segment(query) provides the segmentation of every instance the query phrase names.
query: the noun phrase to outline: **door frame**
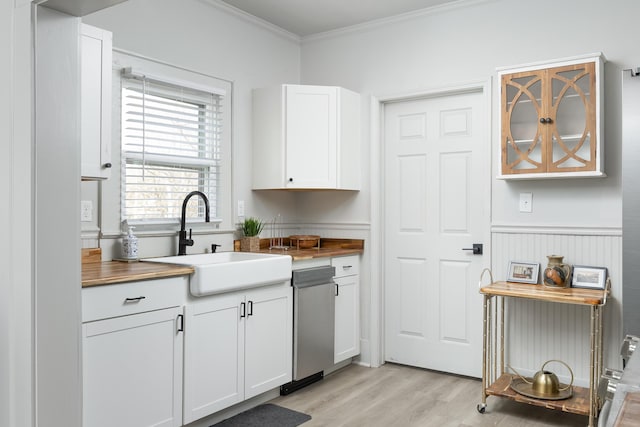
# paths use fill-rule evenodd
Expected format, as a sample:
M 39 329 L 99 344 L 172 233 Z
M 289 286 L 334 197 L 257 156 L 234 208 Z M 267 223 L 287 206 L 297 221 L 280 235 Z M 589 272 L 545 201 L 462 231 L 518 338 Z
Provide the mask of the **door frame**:
M 457 95 L 466 93 L 481 92 L 485 98 L 486 117 L 489 123 L 485 131 L 489 147 L 484 159 L 489 163 L 489 173 L 485 178 L 490 195 L 484 201 L 484 208 L 487 213 L 488 222 L 483 233 L 483 239 L 485 254 L 484 267 L 491 267 L 492 263 L 491 243 L 492 193 L 492 180 L 495 173 L 494 168 L 493 136 L 496 123 L 492 108 L 494 96 L 492 78 L 482 81 L 476 81 L 460 85 L 414 91 L 412 92 L 370 97 L 370 135 L 371 144 L 370 157 L 371 171 L 381 171 L 378 177 L 371 176 L 371 232 L 370 258 L 372 267 L 371 272 L 370 328 L 370 367 L 379 367 L 385 363 L 385 342 L 384 338 L 385 324 L 385 289 L 383 280 L 385 273 L 384 260 L 386 253 L 385 249 L 384 206 L 385 197 L 384 190 L 385 173 L 383 156 L 385 140 L 384 140 L 385 106 L 390 103 Z

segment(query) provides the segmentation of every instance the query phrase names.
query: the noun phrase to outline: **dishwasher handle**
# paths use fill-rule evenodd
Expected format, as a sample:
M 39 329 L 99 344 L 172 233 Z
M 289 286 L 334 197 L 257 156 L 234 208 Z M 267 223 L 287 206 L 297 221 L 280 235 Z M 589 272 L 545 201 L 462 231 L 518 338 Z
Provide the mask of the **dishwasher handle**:
M 299 289 L 308 288 L 317 286 L 328 285 L 334 285 L 335 283 L 333 279 L 325 279 L 321 281 L 305 282 L 299 283 L 301 282 L 295 283 L 294 282 L 293 287 Z

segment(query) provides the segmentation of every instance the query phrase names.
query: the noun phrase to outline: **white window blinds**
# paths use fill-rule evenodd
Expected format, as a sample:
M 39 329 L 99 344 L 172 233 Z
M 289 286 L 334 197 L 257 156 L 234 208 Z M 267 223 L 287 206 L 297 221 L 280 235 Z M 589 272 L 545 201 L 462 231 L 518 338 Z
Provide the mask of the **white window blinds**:
M 222 101 L 225 91 L 194 89 L 177 84 L 134 74 L 127 69 L 122 74 L 122 127 L 122 192 L 122 220 L 170 220 L 180 218 L 183 198 L 191 191 L 199 190 L 209 197 L 211 221 L 220 221 L 219 197 L 221 170 Z M 199 197 L 188 204 L 187 218 L 204 218 L 204 203 Z

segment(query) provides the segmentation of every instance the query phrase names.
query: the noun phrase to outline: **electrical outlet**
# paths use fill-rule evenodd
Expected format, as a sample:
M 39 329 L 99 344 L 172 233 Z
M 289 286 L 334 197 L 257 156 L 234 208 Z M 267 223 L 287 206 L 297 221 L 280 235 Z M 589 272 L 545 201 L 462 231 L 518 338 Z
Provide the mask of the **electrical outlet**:
M 91 222 L 93 219 L 93 206 L 92 201 L 88 200 L 85 200 L 81 201 L 81 213 L 80 218 L 81 222 Z
M 245 205 L 243 200 L 238 200 L 237 205 L 237 213 L 238 217 L 244 217 L 245 215 Z
M 520 193 L 519 207 L 519 211 L 522 212 L 527 213 L 531 213 L 532 211 L 532 193 Z

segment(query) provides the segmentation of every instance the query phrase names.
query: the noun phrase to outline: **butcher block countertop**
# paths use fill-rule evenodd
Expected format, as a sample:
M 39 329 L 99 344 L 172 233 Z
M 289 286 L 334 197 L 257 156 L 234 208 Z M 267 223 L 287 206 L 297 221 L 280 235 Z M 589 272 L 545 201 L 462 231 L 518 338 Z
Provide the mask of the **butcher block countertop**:
M 82 250 L 82 287 L 87 287 L 169 277 L 193 274 L 194 270 L 191 266 L 145 262 L 101 261 L 101 252 L 99 248 L 92 248 Z M 269 249 L 270 239 L 260 239 L 260 253 L 282 254 L 291 256 L 293 261 L 306 260 L 315 258 L 343 256 L 364 253 L 364 240 L 352 239 L 337 239 L 321 238 L 319 247 L 308 249 L 287 248 L 286 250 L 280 249 Z M 284 244 L 289 244 L 289 240 L 285 238 Z M 240 241 L 236 241 L 238 247 Z
M 260 239 L 260 249 L 259 253 L 274 254 L 279 254 L 290 255 L 293 261 L 306 260 L 315 258 L 334 257 L 363 253 L 364 249 L 364 240 L 357 239 L 320 238 L 320 247 L 316 247 L 308 249 L 297 249 L 294 247 L 289 247 L 286 249 L 269 249 L 271 239 Z M 289 245 L 289 238 L 283 238 L 283 245 Z M 235 246 L 239 248 L 239 241 L 235 241 Z
M 106 261 L 108 262 L 84 263 L 82 266 L 82 288 L 87 287 L 128 282 L 141 280 L 171 277 L 191 274 L 195 271 L 192 267 L 183 265 L 171 264 L 136 262 Z

